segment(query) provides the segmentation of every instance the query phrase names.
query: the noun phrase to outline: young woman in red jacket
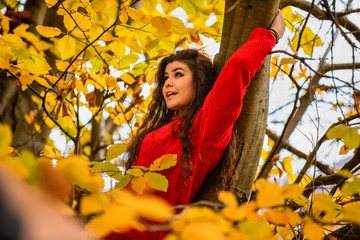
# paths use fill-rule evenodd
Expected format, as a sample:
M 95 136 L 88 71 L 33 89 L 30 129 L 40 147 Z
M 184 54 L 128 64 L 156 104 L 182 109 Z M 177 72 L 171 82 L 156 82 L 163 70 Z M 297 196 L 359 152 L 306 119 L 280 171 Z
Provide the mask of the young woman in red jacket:
M 178 164 L 161 172 L 169 180 L 168 192 L 158 192 L 157 195 L 165 199 L 173 206 L 187 204 L 193 200 L 205 177 L 215 168 L 230 140 L 234 123 L 240 114 L 243 97 L 251 79 L 260 68 L 267 54 L 271 51 L 278 39 L 282 37 L 285 29 L 284 18 L 280 9 L 269 30 L 258 28 L 254 29 L 246 43 L 233 54 L 224 67 L 218 77 L 211 61 L 196 50 L 189 49 L 177 52 L 163 59 L 160 64 L 156 76 L 157 86 L 153 93 L 153 98 L 142 124 L 128 146 L 129 158 L 127 162 L 127 168 L 134 165 L 149 167 L 154 160 L 166 154 L 178 154 Z M 132 231 L 126 234 L 112 233 L 105 239 L 160 239 L 164 238 L 164 232 L 141 232 Z

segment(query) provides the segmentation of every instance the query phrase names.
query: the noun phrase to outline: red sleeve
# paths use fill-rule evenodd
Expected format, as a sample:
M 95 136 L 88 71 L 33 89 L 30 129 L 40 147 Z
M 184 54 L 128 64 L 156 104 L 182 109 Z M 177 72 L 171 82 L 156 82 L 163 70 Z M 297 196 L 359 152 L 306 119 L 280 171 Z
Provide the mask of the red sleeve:
M 222 70 L 212 89 L 206 98 L 203 106 L 194 124 L 199 124 L 199 136 L 203 161 L 210 161 L 211 169 L 216 166 L 224 150 L 230 141 L 233 125 L 240 113 L 246 88 L 249 84 L 251 79 L 260 68 L 267 55 L 275 45 L 275 39 L 271 33 L 267 30 L 262 28 L 255 28 L 251 34 L 247 42 L 234 53 Z

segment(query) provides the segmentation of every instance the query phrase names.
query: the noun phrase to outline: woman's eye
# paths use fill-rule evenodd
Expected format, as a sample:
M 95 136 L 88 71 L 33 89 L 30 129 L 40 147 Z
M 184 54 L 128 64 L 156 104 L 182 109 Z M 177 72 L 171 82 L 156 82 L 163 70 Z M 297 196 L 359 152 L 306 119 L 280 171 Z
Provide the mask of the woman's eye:
M 183 76 L 183 74 L 179 72 L 175 73 L 176 78 L 177 77 L 179 77 Z
M 164 80 L 166 81 L 169 77 L 168 76 L 164 76 Z

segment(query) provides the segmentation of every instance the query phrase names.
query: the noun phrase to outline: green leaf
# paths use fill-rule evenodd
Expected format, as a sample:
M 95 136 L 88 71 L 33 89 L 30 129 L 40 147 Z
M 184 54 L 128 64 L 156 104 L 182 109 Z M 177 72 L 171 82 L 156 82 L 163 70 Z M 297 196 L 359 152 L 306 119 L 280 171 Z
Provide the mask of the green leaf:
M 348 178 L 352 178 L 354 176 L 349 170 L 345 169 L 346 170 L 340 170 L 335 174 Z
M 359 147 L 360 145 L 360 136 L 358 132 L 359 129 L 358 128 L 354 128 L 344 125 L 339 125 L 329 129 L 326 135 L 329 138 L 342 139 L 344 140 L 344 144 L 350 149 Z
M 136 169 L 138 168 L 143 170 L 144 171 L 148 171 L 149 169 L 143 166 L 131 166 L 131 168 Z
M 144 172 L 140 169 L 128 169 L 126 172 L 126 174 L 128 174 L 139 177 L 140 176 L 144 175 Z
M 280 62 L 281 65 L 290 64 L 295 64 L 296 62 L 297 61 L 293 58 L 282 58 Z
M 109 162 L 103 162 L 101 165 L 102 170 L 110 177 L 114 177 L 120 174 L 121 176 L 122 174 L 122 173 L 120 169 L 116 166 L 113 164 Z
M 120 68 L 124 68 L 125 69 L 130 67 L 130 64 L 132 64 L 136 62 L 139 58 L 139 56 L 135 54 L 128 54 L 124 56 L 120 59 L 119 64 Z
M 147 172 L 144 176 L 149 186 L 154 189 L 157 190 L 166 192 L 168 188 L 168 181 L 166 177 L 158 173 L 151 172 Z
M 100 71 L 104 66 L 103 62 L 102 60 L 97 58 L 98 57 L 93 57 L 95 58 L 90 59 L 90 62 L 92 66 L 91 71 L 95 72 L 95 73 Z
M 20 158 L 22 163 L 24 164 L 29 171 L 30 175 L 30 180 L 34 182 L 35 183 L 39 183 L 40 181 L 39 173 L 38 171 L 37 162 L 33 153 L 27 150 L 24 150 L 21 154 Z
M 128 175 L 122 175 L 115 178 L 120 182 L 118 182 L 116 183 L 115 186 L 116 189 L 121 189 L 128 185 L 128 184 L 132 178 L 134 176 Z
M 168 155 L 163 155 L 163 156 L 155 160 L 151 165 L 149 169 L 151 171 L 160 171 L 166 169 L 167 169 L 176 165 L 177 161 L 177 155 L 175 154 L 166 154 Z
M 109 161 L 115 158 L 116 158 L 126 151 L 126 144 L 124 143 L 119 143 L 111 146 L 108 150 L 106 156 L 106 160 Z
M 353 181 L 345 182 L 341 189 L 344 196 L 352 196 L 360 193 L 360 179 L 358 178 L 354 178 Z

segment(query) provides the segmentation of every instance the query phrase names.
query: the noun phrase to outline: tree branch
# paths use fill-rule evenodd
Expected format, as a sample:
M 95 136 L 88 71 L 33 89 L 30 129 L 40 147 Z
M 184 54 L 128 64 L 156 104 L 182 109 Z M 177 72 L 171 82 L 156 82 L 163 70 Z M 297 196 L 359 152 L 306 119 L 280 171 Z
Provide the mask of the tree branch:
M 310 10 L 312 15 L 320 20 L 332 20 L 328 13 L 328 12 L 325 11 L 316 6 L 315 5 L 312 9 L 311 7 L 311 3 L 303 0 L 281 0 L 280 3 L 280 9 L 282 9 L 286 7 L 287 6 L 293 6 L 305 11 L 309 12 Z M 357 26 L 352 22 L 345 17 L 344 13 L 347 13 L 351 11 L 346 11 L 343 13 L 336 13 L 332 15 L 337 16 L 337 21 L 340 26 L 346 29 L 350 32 L 353 33 L 354 37 L 360 42 L 360 28 Z M 356 10 L 357 13 L 360 10 Z
M 306 160 L 308 157 L 309 156 L 289 144 L 285 144 L 284 142 L 284 149 L 285 149 L 292 153 L 301 159 L 302 159 Z M 315 160 L 311 163 L 323 172 L 328 175 L 331 175 L 335 173 L 330 167 L 318 161 Z M 267 136 L 276 142 L 278 141 L 279 137 L 268 129 L 266 131 Z

